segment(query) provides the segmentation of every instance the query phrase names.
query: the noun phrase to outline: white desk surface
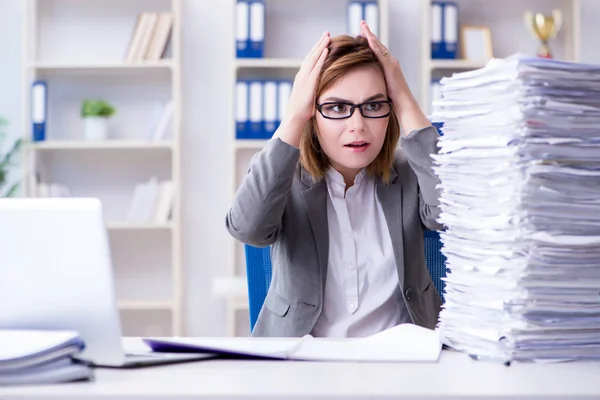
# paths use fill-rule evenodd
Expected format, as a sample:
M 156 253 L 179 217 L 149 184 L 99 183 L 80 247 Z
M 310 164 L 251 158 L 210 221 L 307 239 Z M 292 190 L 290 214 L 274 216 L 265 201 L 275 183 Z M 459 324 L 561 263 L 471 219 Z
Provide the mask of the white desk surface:
M 280 361 L 238 361 L 212 360 L 131 370 L 96 369 L 96 381 L 45 386 L 31 386 L 0 388 L 0 400 L 32 398 L 74 399 L 183 399 L 273 399 L 277 398 L 318 399 L 366 399 L 387 398 L 410 399 L 546 399 L 600 399 L 600 363 L 514 364 L 508 367 L 500 364 L 472 360 L 464 354 L 451 351 L 443 351 L 439 363 L 327 363 Z

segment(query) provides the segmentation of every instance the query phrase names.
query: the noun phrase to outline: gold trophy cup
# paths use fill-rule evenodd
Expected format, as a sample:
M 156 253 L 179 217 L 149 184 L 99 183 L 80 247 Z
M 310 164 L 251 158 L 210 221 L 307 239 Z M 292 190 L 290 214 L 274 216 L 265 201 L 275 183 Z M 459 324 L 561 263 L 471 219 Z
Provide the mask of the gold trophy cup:
M 555 38 L 562 25 L 562 14 L 560 10 L 555 9 L 550 16 L 539 13 L 534 14 L 530 11 L 525 11 L 525 23 L 527 27 L 531 29 L 532 33 L 541 41 L 541 45 L 536 56 L 546 58 L 552 58 L 552 54 L 549 47 L 549 41 Z

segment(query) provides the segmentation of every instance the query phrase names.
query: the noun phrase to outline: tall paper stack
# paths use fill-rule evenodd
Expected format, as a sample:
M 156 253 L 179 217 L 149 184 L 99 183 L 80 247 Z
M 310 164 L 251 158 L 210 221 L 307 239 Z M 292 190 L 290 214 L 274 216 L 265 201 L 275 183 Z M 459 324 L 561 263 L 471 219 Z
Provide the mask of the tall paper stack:
M 444 307 L 441 312 L 439 325 L 449 346 L 481 358 L 493 358 L 504 361 L 555 361 L 600 358 L 600 67 L 525 57 L 517 55 L 503 60 L 491 60 L 485 68 L 454 75 L 441 81 L 442 98 L 432 119 L 444 123 L 444 136 L 440 138 L 434 169 L 441 181 L 441 222 L 448 228 L 441 236 L 448 269 Z

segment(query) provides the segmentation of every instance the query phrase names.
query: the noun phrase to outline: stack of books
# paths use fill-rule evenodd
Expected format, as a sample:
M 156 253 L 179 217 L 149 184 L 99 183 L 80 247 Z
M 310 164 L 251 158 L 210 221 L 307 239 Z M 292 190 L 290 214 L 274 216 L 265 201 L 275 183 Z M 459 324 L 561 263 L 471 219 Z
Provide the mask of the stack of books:
M 19 330 L 0 330 L 0 386 L 63 383 L 68 382 L 92 380 L 94 376 L 92 368 L 87 364 L 76 359 L 77 355 L 81 353 L 85 345 L 76 332 L 68 331 Z
M 144 12 L 139 15 L 131 37 L 125 57 L 126 62 L 153 61 L 157 61 L 165 56 L 171 35 L 173 24 L 173 16 L 171 12 Z
M 439 141 L 439 154 L 435 156 L 435 171 L 441 179 L 441 221 L 447 228 L 441 235 L 448 268 L 444 306 L 440 314 L 439 328 L 443 331 L 446 343 L 477 358 L 495 359 L 501 361 L 558 361 L 588 359 L 600 359 L 600 306 L 598 291 L 600 287 L 600 132 L 600 66 L 577 64 L 515 55 L 506 59 L 491 60 L 485 68 L 457 74 L 441 80 L 442 97 L 432 118 L 444 124 L 444 134 Z

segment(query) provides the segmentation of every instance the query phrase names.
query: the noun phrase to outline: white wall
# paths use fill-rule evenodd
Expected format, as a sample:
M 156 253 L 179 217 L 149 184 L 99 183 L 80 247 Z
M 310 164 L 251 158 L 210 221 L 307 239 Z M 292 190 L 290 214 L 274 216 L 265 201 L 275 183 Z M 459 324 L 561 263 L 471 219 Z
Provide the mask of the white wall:
M 233 41 L 232 0 L 184 0 L 183 25 L 183 84 L 184 88 L 183 159 L 184 186 L 183 191 L 183 260 L 187 275 L 187 333 L 191 335 L 225 335 L 225 310 L 223 300 L 211 297 L 212 278 L 224 274 L 231 257 L 229 237 L 224 228 L 224 219 L 232 194 L 232 151 L 230 137 L 233 126 L 231 101 L 233 68 Z M 0 114 L 12 120 L 11 134 L 20 136 L 21 76 L 21 0 L 0 0 Z M 420 33 L 419 2 L 415 0 L 390 0 L 390 51 L 399 58 L 412 89 L 418 97 L 420 70 Z M 584 61 L 600 62 L 600 53 L 594 50 L 596 27 L 600 9 L 597 1 L 585 0 L 582 15 L 584 24 L 582 54 Z

